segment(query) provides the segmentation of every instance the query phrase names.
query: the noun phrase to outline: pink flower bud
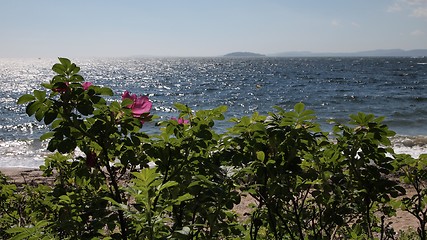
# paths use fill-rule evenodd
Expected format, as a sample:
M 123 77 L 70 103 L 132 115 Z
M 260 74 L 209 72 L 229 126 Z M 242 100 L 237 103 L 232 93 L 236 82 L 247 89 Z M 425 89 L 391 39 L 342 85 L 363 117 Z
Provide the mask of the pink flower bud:
M 86 82 L 82 83 L 82 86 L 85 91 L 89 89 L 88 88 L 93 84 L 90 82 Z
M 183 118 L 178 118 L 178 119 L 173 117 L 173 118 L 170 119 L 177 121 L 177 123 L 181 125 L 188 124 L 189 124 L 189 120 L 187 120 Z

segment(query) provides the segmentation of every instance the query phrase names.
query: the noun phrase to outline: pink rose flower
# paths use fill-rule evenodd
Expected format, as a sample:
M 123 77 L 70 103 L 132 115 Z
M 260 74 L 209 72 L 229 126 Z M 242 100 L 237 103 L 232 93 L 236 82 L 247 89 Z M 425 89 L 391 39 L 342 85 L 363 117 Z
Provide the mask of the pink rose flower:
M 178 122 L 178 124 L 182 125 L 187 124 L 189 124 L 189 120 L 187 120 L 183 118 L 178 118 L 178 119 L 173 117 L 173 118 L 170 119 L 174 120 Z
M 127 91 L 125 91 L 122 96 L 122 100 L 126 99 L 130 99 L 134 102 L 126 107 L 129 108 L 133 111 L 132 112 L 133 116 L 137 118 L 141 117 L 141 115 L 150 113 L 152 107 L 152 103 L 147 96 L 139 96 L 139 97 L 135 94 L 131 94 Z
M 93 84 L 90 82 L 86 82 L 82 83 L 82 86 L 85 91 L 89 89 L 88 88 Z

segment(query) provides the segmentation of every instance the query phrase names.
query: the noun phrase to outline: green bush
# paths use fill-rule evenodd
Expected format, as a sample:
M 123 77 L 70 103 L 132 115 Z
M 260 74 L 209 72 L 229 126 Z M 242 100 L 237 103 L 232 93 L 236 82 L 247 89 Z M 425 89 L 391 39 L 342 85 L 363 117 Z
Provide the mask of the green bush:
M 49 142 L 47 149 L 53 153 L 41 168 L 46 176 L 54 176 L 55 180 L 51 185 L 26 186 L 19 188 L 2 177 L 0 184 L 0 232 L 2 238 L 23 239 L 295 239 L 396 239 L 393 231 L 385 220 L 400 207 L 416 216 L 420 224 L 418 235 L 425 240 L 426 209 L 424 188 L 419 188 L 416 196 L 398 202 L 396 198 L 406 193 L 395 176 L 402 174 L 402 179 L 416 187 L 425 182 L 425 155 L 418 159 L 394 154 L 388 138 L 394 135 L 380 119 L 370 114 L 351 115 L 349 124 L 335 123 L 333 137 L 323 132 L 316 120 L 315 113 L 299 103 L 290 111 L 278 108 L 267 116 L 256 114 L 232 120 L 233 126 L 224 133 L 217 133 L 214 129 L 215 122 L 224 120 L 225 106 L 209 110 L 194 111 L 183 104 L 174 104 L 179 113 L 178 118 L 159 122 L 160 134 L 148 135 L 143 132 L 143 123 L 153 120 L 150 114 L 151 102 L 147 97 L 124 92 L 121 100 L 107 101 L 102 97 L 114 95 L 111 89 L 93 85 L 78 74 L 80 69 L 68 59 L 61 58 L 52 68 L 56 75 L 47 83 L 42 84 L 43 90 L 35 90 L 18 98 L 18 104 L 27 104 L 26 113 L 47 124 L 51 131 L 41 137 Z M 256 203 L 242 216 L 233 209 L 241 202 L 242 196 L 250 196 Z

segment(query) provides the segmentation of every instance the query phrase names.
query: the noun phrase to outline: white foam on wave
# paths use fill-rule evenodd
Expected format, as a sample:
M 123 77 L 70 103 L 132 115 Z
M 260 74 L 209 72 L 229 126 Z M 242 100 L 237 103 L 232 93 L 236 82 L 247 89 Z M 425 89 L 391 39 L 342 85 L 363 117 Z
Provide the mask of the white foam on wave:
M 422 154 L 427 154 L 427 136 L 395 136 L 397 137 L 392 138 L 393 150 L 394 148 L 395 153 L 402 154 L 408 154 L 412 156 L 413 158 L 417 158 Z
M 0 156 L 0 167 L 20 167 L 37 168 L 44 163 L 44 158 L 49 154 L 44 143 L 43 143 L 38 140 L 15 140 L 11 141 L 0 141 L 0 152 L 2 153 Z

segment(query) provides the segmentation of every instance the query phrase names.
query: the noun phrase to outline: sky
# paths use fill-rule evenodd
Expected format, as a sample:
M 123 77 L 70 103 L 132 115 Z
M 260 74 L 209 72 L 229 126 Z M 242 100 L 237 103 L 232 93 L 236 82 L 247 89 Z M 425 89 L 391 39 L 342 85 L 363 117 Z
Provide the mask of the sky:
M 0 0 L 0 58 L 21 57 L 111 57 L 146 56 L 218 56 L 237 51 L 247 51 L 265 54 L 272 54 L 292 51 L 333 52 L 351 52 L 381 49 L 427 49 L 427 0 L 151 0 L 69 0 L 65 1 L 49 0 Z

